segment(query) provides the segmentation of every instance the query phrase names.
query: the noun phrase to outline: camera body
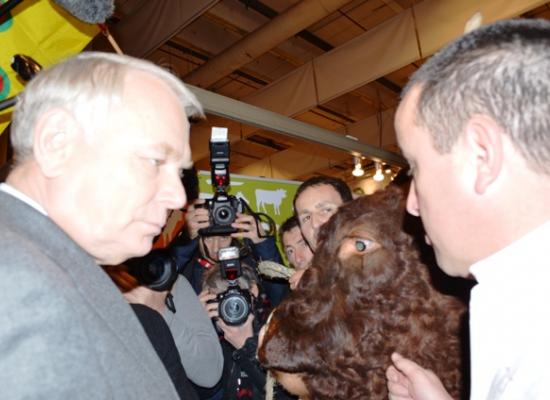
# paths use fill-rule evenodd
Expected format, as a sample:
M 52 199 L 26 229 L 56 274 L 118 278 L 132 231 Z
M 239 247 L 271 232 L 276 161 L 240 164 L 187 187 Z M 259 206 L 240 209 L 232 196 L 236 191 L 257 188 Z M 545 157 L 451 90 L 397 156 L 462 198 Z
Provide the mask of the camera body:
M 230 155 L 230 144 L 228 140 L 227 128 L 213 127 L 209 146 L 210 148 L 211 181 L 215 191 L 213 198 L 206 200 L 204 207 L 208 209 L 210 226 L 199 230 L 200 236 L 226 235 L 238 231 L 230 225 L 235 221 L 238 213 L 243 211 L 243 207 L 241 201 L 234 196 L 230 195 L 226 191 L 230 183 L 230 176 L 228 171 Z
M 198 230 L 200 235 L 205 236 L 226 235 L 236 232 L 238 231 L 230 225 L 236 220 L 238 212 L 242 212 L 242 205 L 239 199 L 224 192 L 214 194 L 216 195 L 211 199 L 207 199 L 204 204 L 194 206 L 197 207 L 203 207 L 207 209 L 209 213 L 209 226 L 210 227 Z
M 252 297 L 249 291 L 239 287 L 238 282 L 238 278 L 242 275 L 239 250 L 236 246 L 224 248 L 219 250 L 218 254 L 221 276 L 228 281 L 228 289 L 217 295 L 216 300 L 218 303 L 218 310 L 220 318 L 228 325 L 235 326 L 241 325 L 247 320 L 248 316 L 252 311 Z

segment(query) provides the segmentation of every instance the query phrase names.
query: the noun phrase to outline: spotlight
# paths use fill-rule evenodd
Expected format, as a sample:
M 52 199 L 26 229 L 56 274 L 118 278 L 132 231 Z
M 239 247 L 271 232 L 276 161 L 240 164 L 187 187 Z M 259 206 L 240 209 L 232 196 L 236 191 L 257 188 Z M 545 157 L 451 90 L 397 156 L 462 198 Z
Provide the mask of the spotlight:
M 354 162 L 355 166 L 352 172 L 352 175 L 356 177 L 359 177 L 364 175 L 364 170 L 363 170 L 361 165 L 361 161 L 360 157 L 354 156 Z
M 377 162 L 375 162 L 376 170 L 375 174 L 373 176 L 373 180 L 380 182 L 384 180 L 385 178 L 384 173 L 383 175 L 381 163 Z

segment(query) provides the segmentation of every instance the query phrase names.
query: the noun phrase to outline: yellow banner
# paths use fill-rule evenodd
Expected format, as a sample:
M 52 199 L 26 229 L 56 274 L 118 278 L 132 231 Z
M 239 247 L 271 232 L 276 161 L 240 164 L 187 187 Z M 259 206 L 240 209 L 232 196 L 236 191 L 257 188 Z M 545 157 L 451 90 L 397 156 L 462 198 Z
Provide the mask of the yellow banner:
M 16 95 L 23 89 L 25 82 L 19 79 L 11 67 L 12 57 L 17 54 L 25 55 L 31 57 L 44 67 L 54 64 L 63 59 L 80 52 L 99 31 L 98 25 L 81 22 L 50 0 L 24 0 L 3 18 L 0 18 L 0 101 Z M 11 121 L 11 109 L 0 110 L 0 135 Z M 6 0 L 0 0 L 4 4 Z

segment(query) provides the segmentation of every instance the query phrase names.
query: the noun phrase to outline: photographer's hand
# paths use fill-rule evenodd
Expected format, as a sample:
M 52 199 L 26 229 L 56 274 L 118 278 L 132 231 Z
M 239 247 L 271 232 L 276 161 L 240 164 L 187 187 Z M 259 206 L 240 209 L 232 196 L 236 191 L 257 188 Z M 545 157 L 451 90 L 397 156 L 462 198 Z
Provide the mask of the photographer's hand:
M 255 244 L 265 241 L 265 237 L 259 237 L 265 234 L 263 227 L 258 222 L 254 216 L 246 214 L 239 213 L 235 221 L 231 226 L 239 230 L 238 232 L 231 234 L 232 237 L 237 238 L 248 238 Z
M 243 347 L 247 339 L 253 336 L 253 323 L 254 315 L 251 313 L 243 324 L 239 326 L 230 326 L 224 323 L 224 321 L 220 319 L 216 322 L 217 326 L 224 332 L 224 336 L 225 340 L 231 344 L 235 349 L 239 349 Z
M 207 290 L 205 290 L 200 293 L 198 297 L 200 302 L 208 315 L 212 319 L 219 319 L 218 306 L 218 302 L 214 300 L 216 300 L 216 295 L 211 293 Z
M 205 208 L 201 207 L 197 207 L 197 205 L 204 205 L 205 201 L 204 199 L 197 199 L 187 208 L 186 219 L 186 225 L 190 238 L 193 239 L 197 237 L 199 229 L 205 228 L 209 227 L 209 211 Z

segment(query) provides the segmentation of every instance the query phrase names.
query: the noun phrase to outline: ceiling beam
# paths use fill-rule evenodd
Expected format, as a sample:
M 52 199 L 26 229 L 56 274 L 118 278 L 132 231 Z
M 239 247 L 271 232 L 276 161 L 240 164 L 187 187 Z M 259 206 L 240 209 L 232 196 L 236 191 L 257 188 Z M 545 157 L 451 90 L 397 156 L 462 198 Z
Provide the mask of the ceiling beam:
M 361 155 L 374 160 L 404 167 L 408 165 L 405 159 L 399 155 L 361 142 L 319 127 L 304 123 L 282 115 L 233 99 L 191 85 L 187 87 L 195 94 L 207 113 L 226 118 L 259 128 L 329 146 L 348 152 L 353 155 Z
M 190 73 L 184 80 L 190 84 L 208 88 L 224 77 L 262 55 L 286 40 L 349 2 L 351 0 L 303 0 L 290 8 L 225 50 L 221 53 Z
M 335 48 L 331 44 L 305 29 L 295 35 L 324 51 L 327 52 Z M 274 10 L 257 0 L 238 0 L 242 3 L 266 17 L 272 19 L 276 18 L 279 14 Z M 402 88 L 384 77 L 377 79 L 378 82 L 396 93 L 400 93 Z M 384 0 L 388 2 L 393 2 L 393 0 Z M 404 11 L 402 7 L 400 11 Z M 390 4 L 387 5 L 393 8 Z

